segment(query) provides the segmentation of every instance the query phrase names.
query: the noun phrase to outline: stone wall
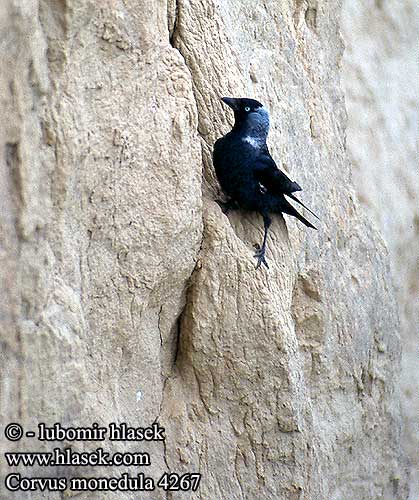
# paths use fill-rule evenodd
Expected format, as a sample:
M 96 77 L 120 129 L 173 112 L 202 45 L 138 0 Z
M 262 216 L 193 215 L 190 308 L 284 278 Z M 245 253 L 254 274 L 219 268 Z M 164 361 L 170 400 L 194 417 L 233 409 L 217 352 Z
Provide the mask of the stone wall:
M 166 428 L 167 440 L 149 447 L 153 462 L 146 472 L 156 478 L 165 470 L 202 473 L 201 485 L 196 494 L 155 492 L 144 500 L 177 499 L 406 499 L 405 465 L 401 456 L 398 381 L 400 358 L 399 324 L 386 247 L 359 205 L 351 181 L 351 166 L 345 148 L 346 115 L 341 78 L 343 43 L 340 34 L 340 2 L 290 1 L 165 1 L 8 0 L 0 6 L 2 125 L 0 133 L 1 203 L 1 318 L 2 358 L 1 413 L 5 422 L 17 421 L 30 430 L 40 422 L 77 426 L 121 421 L 140 427 L 157 420 Z M 213 141 L 231 127 L 231 116 L 219 100 L 222 95 L 255 96 L 271 110 L 270 149 L 276 161 L 305 188 L 301 198 L 322 217 L 318 232 L 310 231 L 294 220 L 275 217 L 269 241 L 270 270 L 254 271 L 253 244 L 261 240 L 261 217 L 237 212 L 225 217 L 213 199 L 219 194 L 210 159 Z M 54 447 L 26 438 L 13 445 L 2 438 L 2 450 L 43 451 Z M 76 475 L 77 468 L 31 469 L 31 475 Z M 114 443 L 113 451 L 140 451 L 138 443 Z M 119 475 L 121 468 L 83 470 L 83 474 Z M 132 499 L 132 493 L 107 493 L 105 498 Z M 40 493 L 19 493 L 16 498 L 40 498 Z M 84 493 L 76 498 L 103 498 L 102 493 Z M 91 443 L 73 443 L 77 450 L 91 449 Z M 56 491 L 41 498 L 63 498 Z M 11 471 L 2 463 L 2 475 Z
M 419 137 L 419 92 L 417 58 L 417 28 L 419 21 L 419 6 L 418 2 L 376 1 L 363 2 L 348 0 L 343 5 L 342 27 L 346 46 L 343 69 L 343 77 L 348 115 L 348 151 L 353 167 L 353 180 L 359 197 L 370 218 L 380 230 L 389 249 L 391 266 L 399 308 L 403 349 L 401 380 L 403 419 L 403 444 L 409 456 L 411 470 L 411 500 L 419 499 L 419 373 L 418 369 L 419 297 L 419 178 L 417 142 Z

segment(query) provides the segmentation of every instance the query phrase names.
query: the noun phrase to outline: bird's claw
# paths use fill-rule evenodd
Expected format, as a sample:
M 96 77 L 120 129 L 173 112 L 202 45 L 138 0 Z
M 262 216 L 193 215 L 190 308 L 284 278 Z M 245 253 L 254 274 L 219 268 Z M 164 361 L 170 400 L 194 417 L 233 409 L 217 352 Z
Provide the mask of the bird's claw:
M 257 244 L 253 245 L 256 249 L 256 253 L 255 251 L 254 257 L 258 259 L 257 266 L 256 264 L 256 269 L 257 269 L 263 264 L 265 265 L 268 270 L 269 268 L 269 266 L 265 258 L 265 249 L 263 246 L 262 248 Z

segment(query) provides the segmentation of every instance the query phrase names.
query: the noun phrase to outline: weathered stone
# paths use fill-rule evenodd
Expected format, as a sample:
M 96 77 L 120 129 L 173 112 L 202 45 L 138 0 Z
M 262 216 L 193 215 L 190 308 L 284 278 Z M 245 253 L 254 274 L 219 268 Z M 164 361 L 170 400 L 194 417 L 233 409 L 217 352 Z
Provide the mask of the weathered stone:
M 358 195 L 368 214 L 382 233 L 389 250 L 392 273 L 395 283 L 400 315 L 403 350 L 401 378 L 403 419 L 403 443 L 411 462 L 411 500 L 419 498 L 419 381 L 418 361 L 419 287 L 419 213 L 418 208 L 419 190 L 417 141 L 419 134 L 419 115 L 418 108 L 419 92 L 417 64 L 417 28 L 419 21 L 419 4 L 413 0 L 401 3 L 392 0 L 363 2 L 348 0 L 344 2 L 342 24 L 346 47 L 343 69 L 343 80 L 348 111 L 348 152 L 354 168 L 353 179 Z
M 157 419 L 166 429 L 166 443 L 104 442 L 107 451 L 151 452 L 152 464 L 144 472 L 156 478 L 165 471 L 203 473 L 200 488 L 194 493 L 156 491 L 140 498 L 245 499 L 406 499 L 406 480 L 400 449 L 400 421 L 396 383 L 400 359 L 399 327 L 386 249 L 355 199 L 345 144 L 346 116 L 341 79 L 343 45 L 339 32 L 340 2 L 283 2 L 149 1 L 27 0 L 6 0 L 0 8 L 2 113 L 5 118 L 0 134 L 1 202 L 1 306 L 2 370 L 1 411 L 5 423 L 16 420 L 33 431 L 39 422 L 72 426 L 126 422 L 132 426 L 147 426 Z M 213 199 L 220 194 L 210 160 L 213 141 L 228 130 L 232 118 L 220 101 L 222 95 L 257 97 L 272 111 L 270 143 L 273 156 L 305 189 L 301 197 L 322 218 L 316 233 L 291 220 L 275 217 L 269 241 L 269 270 L 254 271 L 253 245 L 261 240 L 262 226 L 260 216 L 233 212 L 226 217 Z M 34 468 L 29 475 L 120 475 L 125 469 Z M 2 450 L 49 450 L 57 445 L 25 439 L 13 445 L 2 438 Z M 132 499 L 132 492 L 85 493 L 76 497 Z M 77 450 L 92 449 L 92 443 L 73 443 Z M 41 497 L 56 500 L 62 494 L 50 491 Z M 41 498 L 20 492 L 16 498 Z

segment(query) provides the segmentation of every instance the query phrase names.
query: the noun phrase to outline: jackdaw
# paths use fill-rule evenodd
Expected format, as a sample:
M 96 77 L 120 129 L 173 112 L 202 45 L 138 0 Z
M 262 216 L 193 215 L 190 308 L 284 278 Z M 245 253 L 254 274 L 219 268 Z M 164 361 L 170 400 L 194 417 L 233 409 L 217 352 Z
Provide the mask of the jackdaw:
M 308 227 L 316 229 L 310 222 L 299 213 L 288 201 L 285 195 L 301 205 L 317 218 L 319 218 L 292 193 L 303 190 L 298 184 L 290 180 L 285 173 L 278 169 L 268 150 L 266 142 L 270 123 L 268 111 L 261 103 L 252 99 L 223 97 L 222 101 L 230 107 L 234 112 L 235 123 L 231 131 L 216 141 L 213 153 L 213 162 L 218 180 L 229 201 L 225 203 L 219 202 L 225 213 L 232 208 L 258 212 L 262 215 L 264 224 L 264 235 L 262 245 L 257 247 L 256 255 L 257 261 L 256 269 L 262 264 L 269 268 L 265 256 L 267 235 L 271 222 L 270 215 L 282 213 L 294 216 Z

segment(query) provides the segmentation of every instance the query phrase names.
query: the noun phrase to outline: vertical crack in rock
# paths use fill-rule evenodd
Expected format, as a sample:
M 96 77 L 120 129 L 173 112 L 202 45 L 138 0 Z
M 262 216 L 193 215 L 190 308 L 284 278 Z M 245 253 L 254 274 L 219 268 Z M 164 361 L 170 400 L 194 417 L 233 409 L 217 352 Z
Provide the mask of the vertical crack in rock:
M 161 316 L 163 308 L 163 305 L 162 305 L 159 310 L 158 317 L 158 328 L 160 339 L 160 345 L 162 348 L 163 344 L 163 340 L 161 330 Z
M 179 316 L 176 322 L 176 331 L 175 335 L 176 335 L 175 345 L 174 356 L 173 360 L 172 371 L 175 369 L 178 358 L 180 347 L 181 330 L 182 316 L 185 310 L 186 306 L 185 304 L 185 307 Z
M 2 290 L 4 305 L 0 310 L 4 317 L 6 330 L 15 331 L 15 345 L 8 342 L 1 342 L 3 354 L 7 351 L 18 367 L 17 376 L 17 381 L 13 384 L 17 392 L 17 409 L 19 421 L 23 420 L 23 388 L 24 380 L 23 359 L 23 347 L 21 330 L 19 322 L 19 316 L 27 317 L 23 304 L 22 296 L 17 293 L 17 280 L 21 271 L 19 264 L 23 234 L 21 223 L 21 211 L 24 203 L 19 154 L 19 142 L 5 142 L 5 153 L 6 177 L 4 181 L 4 197 L 9 199 L 11 216 L 9 224 L 1 227 L 5 232 L 2 236 L 1 246 L 3 252 L 3 245 L 12 256 L 11 266 L 4 270 L 4 281 L 9 284 L 10 291 Z M 5 227 L 10 225 L 10 232 Z M 9 236 L 5 233 L 9 232 Z
M 169 37 L 169 41 L 172 46 L 172 47 L 177 48 L 175 45 L 175 40 L 177 33 L 179 14 L 179 4 L 178 0 L 169 0 L 168 3 L 168 11 Z M 174 8 L 172 12 L 173 16 L 172 20 L 171 17 L 170 7 L 174 2 Z M 169 25 L 172 24 L 172 26 Z
M 375 498 L 390 485 L 389 498 L 404 486 L 394 450 L 397 444 L 395 397 L 390 395 L 397 349 L 396 328 L 380 248 L 364 221 L 348 209 L 348 168 L 341 146 L 344 122 L 339 91 L 339 2 L 323 3 L 315 15 L 316 1 L 291 0 L 278 9 L 267 9 L 255 2 L 247 10 L 238 2 L 168 0 L 168 5 L 144 4 L 155 17 L 142 16 L 135 3 L 111 6 L 126 26 L 136 17 L 131 35 L 109 32 L 109 44 L 100 39 L 106 7 L 97 9 L 60 0 L 41 0 L 40 17 L 48 47 L 10 43 L 7 53 L 20 46 L 33 60 L 31 81 L 49 60 L 51 95 L 40 104 L 38 91 L 16 78 L 16 101 L 29 94 L 18 113 L 12 112 L 12 132 L 6 137 L 3 161 L 8 222 L 6 279 L 16 290 L 10 296 L 11 325 L 21 327 L 24 359 L 20 368 L 13 356 L 21 355 L 14 330 L 4 329 L 5 341 L 13 352 L 6 366 L 8 381 L 18 381 L 19 401 L 9 405 L 15 417 L 37 419 L 40 415 L 73 418 L 78 425 L 95 418 L 140 417 L 144 420 L 162 419 L 167 427 L 167 438 L 152 467 L 182 472 L 198 470 L 205 476 L 195 498 L 283 498 L 348 496 Z M 205 191 L 205 246 L 198 250 L 201 210 L 199 160 L 206 164 L 202 190 L 217 183 L 211 169 L 211 142 L 231 118 L 221 114 L 220 91 L 256 93 L 276 111 L 284 161 L 302 166 L 302 175 L 313 174 L 313 192 L 326 209 L 324 231 L 305 238 L 300 230 L 290 231 L 290 245 L 273 236 L 277 265 L 267 275 L 256 274 L 248 259 L 251 245 L 241 243 L 255 231 L 247 222 L 240 242 Z M 13 220 L 17 214 L 32 226 L 47 220 L 44 241 L 19 238 Z M 133 148 L 112 149 L 112 131 L 116 128 L 139 140 Z M 371 356 L 371 328 L 378 329 L 381 353 Z M 115 52 L 141 39 L 141 59 L 129 50 Z M 205 254 L 204 266 L 196 274 L 190 273 L 195 257 Z M 42 114 L 46 139 L 33 141 Z M 151 110 L 157 133 L 141 132 L 150 122 Z M 166 236 L 177 236 L 177 221 L 182 239 L 169 246 Z M 293 5 L 298 5 L 298 33 L 293 26 Z M 318 141 L 310 141 L 307 116 L 315 117 L 311 133 Z M 251 61 L 258 79 L 249 80 L 247 68 Z M 155 257 L 146 251 L 157 243 L 161 253 Z M 22 27 L 27 39 L 32 37 L 25 19 Z M 165 206 L 166 187 L 175 194 Z M 315 36 L 305 27 L 305 21 L 317 29 Z M 84 269 L 79 265 L 80 252 L 86 255 Z M 87 141 L 86 163 L 79 164 Z M 137 381 L 145 381 L 139 400 Z M 359 397 L 352 377 L 353 373 L 359 381 Z M 291 298 L 296 271 L 301 272 Z M 193 209 L 193 221 L 188 220 L 187 209 Z M 21 314 L 21 299 L 28 305 Z M 182 203 L 182 214 L 173 201 Z M 22 255 L 13 253 L 21 245 Z
M 179 0 L 168 0 L 167 6 L 168 18 L 169 43 L 181 56 L 185 66 L 188 70 L 191 79 L 192 89 L 195 96 L 195 88 L 192 70 L 188 65 L 186 59 L 179 46 L 178 39 L 180 35 L 179 31 L 180 25 L 180 9 Z M 175 345 L 171 372 L 174 373 L 178 365 L 181 348 L 182 324 L 183 318 L 188 305 L 188 291 L 192 283 L 194 273 L 197 267 L 199 261 L 198 257 L 201 251 L 204 237 L 204 232 L 202 232 L 201 242 L 197 254 L 197 261 L 185 287 L 186 293 L 185 304 L 174 325 Z M 159 415 L 160 416 L 164 400 L 167 381 L 171 374 L 164 379 Z M 196 97 L 195 104 L 197 114 L 199 117 L 199 111 Z M 201 164 L 204 159 L 201 143 Z M 202 140 L 202 137 L 197 126 L 197 133 Z M 161 346 L 163 343 L 159 327 Z
M 186 55 L 182 52 L 180 40 L 181 36 L 181 13 L 180 0 L 175 0 L 174 12 L 173 17 L 173 26 L 170 32 L 170 26 L 169 29 L 169 40 L 172 47 L 176 49 L 182 57 L 184 63 L 188 70 L 191 77 L 192 87 L 193 92 L 195 97 L 195 101 L 198 118 L 198 123 L 199 125 L 200 111 L 198 104 L 198 100 L 196 97 L 197 92 L 193 69 L 189 66 Z M 206 139 L 201 133 L 198 126 L 197 132 L 203 142 L 205 142 L 209 146 Z M 204 152 L 201 145 L 202 157 L 202 161 L 204 161 Z M 169 4 L 172 2 L 169 0 Z
M 8 141 L 5 145 L 5 158 L 9 173 L 9 177 L 11 182 L 11 194 L 15 199 L 14 205 L 15 215 L 15 222 L 19 235 L 21 235 L 20 226 L 20 210 L 24 202 L 23 197 L 22 181 L 21 179 L 19 167 L 18 146 L 17 142 L 12 143 Z

